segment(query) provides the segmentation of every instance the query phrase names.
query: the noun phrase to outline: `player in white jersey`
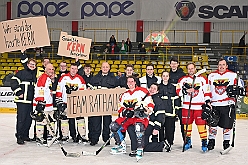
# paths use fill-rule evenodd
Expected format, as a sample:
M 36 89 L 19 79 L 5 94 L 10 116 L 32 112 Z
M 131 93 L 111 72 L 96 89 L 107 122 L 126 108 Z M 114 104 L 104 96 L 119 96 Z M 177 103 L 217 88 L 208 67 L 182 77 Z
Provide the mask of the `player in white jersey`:
M 224 59 L 220 59 L 218 63 L 218 68 L 219 69 L 214 72 L 213 72 L 208 76 L 208 80 L 210 85 L 210 90 L 212 94 L 211 102 L 211 106 L 208 108 L 212 109 L 211 114 L 213 117 L 213 122 L 208 125 L 210 125 L 209 130 L 209 135 L 208 150 L 213 150 L 215 146 L 215 139 L 217 132 L 217 126 L 223 128 L 223 146 L 224 150 L 228 148 L 230 146 L 229 142 L 230 140 L 230 136 L 233 125 L 235 114 L 235 98 L 239 95 L 245 95 L 245 93 L 244 89 L 241 85 L 240 78 L 238 81 L 237 78 L 237 74 L 229 70 L 228 71 L 228 66 L 226 61 Z
M 56 104 L 67 104 L 67 94 L 71 94 L 72 91 L 82 90 L 86 90 L 86 85 L 84 79 L 76 73 L 78 72 L 77 64 L 71 64 L 70 71 L 69 73 L 62 75 L 58 82 L 58 84 L 56 94 L 56 99 L 58 103 Z M 64 141 L 68 140 L 69 136 L 69 129 L 71 138 L 72 136 L 73 142 L 79 142 L 80 139 L 83 143 L 87 141 L 85 135 L 86 135 L 85 120 L 83 117 L 78 117 L 76 118 L 77 122 L 77 126 L 78 136 L 75 127 L 75 120 L 74 118 L 70 118 L 68 119 L 66 116 L 66 109 L 63 116 L 62 114 L 61 126 L 63 138 L 62 136 L 62 140 Z M 69 125 L 68 126 L 68 122 L 69 120 Z
M 188 71 L 188 75 L 184 76 L 178 80 L 177 90 L 176 91 L 179 96 L 183 96 L 182 123 L 183 121 L 186 138 L 186 141 L 184 147 L 185 151 L 192 147 L 191 144 L 191 140 L 192 124 L 194 120 L 196 123 L 200 137 L 202 141 L 202 151 L 207 151 L 207 131 L 205 126 L 206 122 L 201 118 L 202 112 L 202 107 L 201 107 L 206 101 L 210 99 L 210 96 L 209 85 L 206 78 L 205 77 L 200 75 L 196 77 L 193 86 L 192 85 L 194 77 L 194 75 L 196 72 L 196 68 L 194 63 L 189 63 L 187 66 Z M 187 133 L 186 131 L 186 123 L 188 126 Z M 190 110 L 189 107 L 190 103 L 191 105 Z
M 37 142 L 41 144 L 45 144 L 47 143 L 45 139 L 43 139 L 44 130 L 44 126 L 47 125 L 47 120 L 45 120 L 43 115 L 45 114 L 49 120 L 54 131 L 54 129 L 55 123 L 54 125 L 55 120 L 53 117 L 53 112 L 54 114 L 53 107 L 53 100 L 51 86 L 52 88 L 52 82 L 50 77 L 52 76 L 54 72 L 54 68 L 52 64 L 51 65 L 50 63 L 46 65 L 45 72 L 38 78 L 37 83 L 35 86 L 35 91 L 33 105 L 37 112 L 36 118 L 37 121 L 36 126 Z M 41 104 L 45 104 L 45 108 L 43 109 L 41 109 L 37 108 L 41 106 Z M 49 126 L 48 129 L 51 135 L 54 134 L 50 131 L 52 131 Z M 43 112 L 44 109 L 44 114 Z

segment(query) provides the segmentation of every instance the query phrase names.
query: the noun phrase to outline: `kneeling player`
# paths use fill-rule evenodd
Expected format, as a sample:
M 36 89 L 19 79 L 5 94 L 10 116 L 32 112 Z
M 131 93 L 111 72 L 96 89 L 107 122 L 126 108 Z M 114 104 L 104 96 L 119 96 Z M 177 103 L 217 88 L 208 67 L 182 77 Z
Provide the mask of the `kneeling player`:
M 143 104 L 146 110 L 147 108 L 147 114 L 151 113 L 154 106 L 151 97 L 146 89 L 142 87 L 137 87 L 136 84 L 135 77 L 131 76 L 130 75 L 127 79 L 127 84 L 129 88 L 129 90 L 122 94 L 119 104 L 120 107 L 118 112 L 119 112 L 121 117 L 120 117 L 110 124 L 110 128 L 112 132 L 114 132 L 115 139 L 118 146 L 111 149 L 111 153 L 124 153 L 126 152 L 124 139 L 122 133 L 120 132 L 125 132 L 130 125 L 134 126 L 135 122 L 140 124 L 136 124 L 141 126 L 140 128 L 144 128 L 148 126 L 148 121 L 146 117 L 143 117 L 140 119 L 136 117 L 135 116 L 140 113 L 134 110 L 142 104 L 142 106 Z M 131 144 L 132 148 L 132 151 L 136 153 L 137 145 Z M 143 138 L 144 130 L 145 129 L 142 129 L 141 133 L 140 131 L 141 138 Z M 139 146 L 142 150 L 139 155 L 142 155 L 143 149 L 143 146 Z M 136 138 L 136 133 L 135 135 L 135 140 Z

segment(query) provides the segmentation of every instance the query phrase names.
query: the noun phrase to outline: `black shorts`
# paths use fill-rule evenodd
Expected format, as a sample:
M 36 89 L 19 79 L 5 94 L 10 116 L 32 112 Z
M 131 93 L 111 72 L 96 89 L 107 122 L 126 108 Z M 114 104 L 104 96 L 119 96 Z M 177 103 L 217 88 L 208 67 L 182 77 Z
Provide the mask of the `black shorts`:
M 213 109 L 215 109 L 217 113 L 220 118 L 218 124 L 219 127 L 224 128 L 231 129 L 233 127 L 233 123 L 235 118 L 235 110 L 234 105 L 229 105 L 231 106 L 213 106 Z

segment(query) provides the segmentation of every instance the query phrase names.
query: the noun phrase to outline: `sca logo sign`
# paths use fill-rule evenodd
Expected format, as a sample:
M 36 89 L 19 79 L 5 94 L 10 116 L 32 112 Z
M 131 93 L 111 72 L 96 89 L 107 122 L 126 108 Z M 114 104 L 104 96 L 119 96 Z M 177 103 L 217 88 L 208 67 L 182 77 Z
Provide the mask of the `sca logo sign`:
M 181 2 L 177 2 L 175 5 L 175 9 L 176 13 L 181 19 L 181 20 L 186 21 L 193 16 L 196 6 L 194 2 L 186 1 L 179 1 Z

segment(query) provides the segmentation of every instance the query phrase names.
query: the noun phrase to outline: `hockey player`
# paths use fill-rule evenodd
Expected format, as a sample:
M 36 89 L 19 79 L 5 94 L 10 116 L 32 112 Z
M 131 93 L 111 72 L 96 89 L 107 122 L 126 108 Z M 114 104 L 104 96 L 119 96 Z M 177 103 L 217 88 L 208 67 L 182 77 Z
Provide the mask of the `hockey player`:
M 148 117 L 153 111 L 154 106 L 153 101 L 147 89 L 146 89 L 142 87 L 137 87 L 136 84 L 135 77 L 131 76 L 127 78 L 127 85 L 128 83 L 129 90 L 122 95 L 120 100 L 120 104 L 121 106 L 119 110 L 119 114 L 123 112 L 124 116 L 129 117 L 129 118 L 126 123 L 125 122 L 122 126 L 124 130 L 127 128 L 131 141 L 131 148 L 132 152 L 128 155 L 132 156 L 136 156 L 137 160 L 141 159 L 143 154 L 144 140 L 144 134 L 145 130 L 149 123 L 148 118 Z M 133 107 L 129 108 L 126 104 L 129 102 L 136 102 L 134 109 Z M 115 121 L 119 125 L 126 119 L 124 118 L 120 118 Z
M 205 126 L 206 122 L 201 117 L 202 111 L 202 107 L 200 106 L 206 103 L 204 102 L 209 102 L 210 98 L 209 84 L 206 78 L 200 75 L 201 76 L 193 77 L 196 72 L 196 68 L 194 64 L 195 63 L 188 63 L 187 66 L 188 71 L 188 75 L 183 77 L 179 79 L 176 91 L 179 96 L 183 96 L 183 100 L 182 119 L 185 129 L 186 140 L 184 143 L 184 150 L 187 150 L 191 148 L 191 140 L 192 124 L 194 120 L 196 124 L 198 129 L 198 130 L 202 143 L 202 151 L 205 152 L 207 151 L 207 131 Z M 188 124 L 188 128 L 186 133 L 186 128 Z M 194 79 L 195 79 L 193 86 L 192 84 Z
M 170 77 L 168 72 L 164 71 L 162 74 L 162 83 L 161 81 L 159 92 L 166 106 L 165 111 L 165 120 L 164 125 L 162 125 L 160 130 L 159 133 L 159 137 L 160 141 L 164 141 L 167 140 L 169 147 L 166 152 L 170 152 L 171 148 L 172 144 L 173 145 L 175 130 L 175 123 L 177 111 L 180 109 L 181 104 L 181 100 L 179 96 L 177 96 L 176 90 L 176 86 L 168 81 Z
M 59 105 L 60 103 L 61 105 L 61 99 L 64 104 L 67 104 L 67 94 L 71 94 L 72 91 L 82 90 L 86 90 L 86 85 L 84 79 L 80 76 L 77 74 L 78 70 L 78 68 L 76 64 L 71 64 L 70 68 L 70 72 L 62 75 L 58 82 L 58 85 L 56 95 L 56 99 Z M 70 129 L 70 135 L 72 138 L 74 143 L 75 142 L 79 142 L 79 140 L 83 142 L 87 142 L 87 140 L 85 136 L 86 134 L 85 121 L 84 117 L 78 117 L 76 118 L 78 135 L 77 135 L 75 127 L 75 120 L 74 118 L 70 118 L 68 119 L 66 116 L 66 111 L 61 122 L 62 136 L 63 134 L 62 141 L 67 141 L 69 138 L 69 131 Z M 68 125 L 69 126 L 69 130 L 68 127 Z M 68 123 L 69 120 L 69 124 Z
M 159 86 L 157 83 L 153 83 L 150 87 L 149 92 L 151 95 L 154 102 L 154 106 L 153 113 L 150 115 L 149 124 L 145 131 L 145 135 L 144 142 L 145 146 L 144 148 L 144 152 L 162 152 L 165 146 L 167 147 L 166 149 L 169 153 L 170 149 L 169 147 L 163 140 L 162 142 L 152 141 L 154 142 L 149 142 L 149 139 L 151 135 L 158 135 L 159 131 L 160 131 L 161 127 L 164 123 L 165 117 L 165 111 L 167 107 L 166 106 L 159 93 Z
M 120 87 L 123 87 L 128 89 L 127 82 L 127 77 L 132 76 L 133 76 L 134 69 L 132 64 L 127 64 L 126 67 L 124 76 L 123 76 L 118 79 L 119 83 L 118 83 Z M 134 79 L 136 80 L 136 85 L 139 86 L 140 86 L 140 83 L 138 78 Z
M 153 64 L 149 63 L 151 64 L 147 64 L 146 69 L 146 76 L 144 76 L 140 78 L 139 79 L 141 87 L 143 87 L 149 89 L 150 87 L 153 82 L 157 82 L 159 85 L 161 82 L 161 77 L 157 76 L 154 75 L 154 68 Z
M 212 94 L 211 103 L 211 105 L 208 104 L 214 113 L 215 119 L 215 124 L 209 127 L 209 135 L 208 150 L 213 150 L 215 146 L 215 138 L 217 134 L 217 128 L 216 126 L 223 128 L 223 148 L 224 150 L 228 148 L 230 146 L 229 142 L 230 140 L 230 136 L 235 116 L 235 98 L 239 95 L 245 95 L 245 93 L 243 87 L 241 87 L 241 82 L 237 80 L 237 74 L 233 72 L 228 70 L 228 66 L 225 60 L 221 58 L 218 62 L 218 70 L 214 72 L 213 72 L 208 76 L 208 80 L 210 85 L 210 90 Z
M 30 112 L 32 112 L 32 105 L 34 94 L 34 85 L 36 81 L 36 71 L 35 73 L 36 65 L 36 61 L 33 59 L 29 59 L 27 63 L 27 68 L 20 71 L 15 74 L 11 79 L 11 88 L 15 94 L 16 96 L 15 100 L 14 101 L 17 105 L 17 114 L 16 133 L 17 143 L 21 145 L 22 144 L 24 144 L 24 141 L 30 141 L 29 135 L 29 131 L 31 126 L 32 120 L 30 116 Z
M 36 113 L 36 117 L 37 123 L 36 122 L 37 138 L 37 142 L 41 144 L 45 144 L 48 142 L 43 138 L 44 130 L 44 126 L 47 125 L 47 121 L 45 120 L 43 115 L 46 115 L 53 128 L 55 127 L 55 123 L 54 125 L 55 120 L 53 117 L 53 112 L 54 114 L 53 107 L 53 99 L 51 87 L 52 87 L 52 83 L 51 78 L 54 73 L 54 69 L 53 65 L 49 63 L 49 64 L 46 65 L 45 72 L 38 78 L 37 83 L 35 86 L 35 92 L 33 104 L 34 110 L 36 110 L 35 115 Z M 41 107 L 42 104 L 45 104 L 44 113 L 46 114 L 43 114 L 43 110 L 37 107 Z M 48 126 L 48 130 L 49 130 L 51 135 L 53 134 L 50 129 Z
M 170 62 L 170 66 L 171 68 L 169 74 L 169 78 L 170 76 L 169 82 L 175 85 L 177 84 L 179 79 L 184 76 L 187 75 L 183 72 L 182 68 L 179 68 L 179 62 L 177 58 L 173 57 L 174 58 L 171 58 Z M 185 139 L 184 132 L 184 125 L 182 123 L 182 108 L 179 108 L 177 111 L 177 115 L 180 121 L 181 131 L 182 138 L 183 140 Z M 180 107 L 181 107 L 181 104 L 177 105 Z M 179 102 L 181 103 L 181 97 Z
M 109 126 L 112 121 L 112 117 L 111 115 L 108 115 L 104 116 L 92 116 L 91 119 L 92 123 L 91 128 L 92 128 L 91 133 L 90 145 L 95 146 L 98 142 L 102 131 L 102 137 L 104 142 L 105 142 L 109 139 L 110 135 L 109 136 L 110 132 Z M 101 71 L 98 72 L 98 74 L 92 77 L 90 83 L 93 86 L 99 88 L 114 88 L 118 86 L 118 84 L 117 80 L 114 75 L 110 72 L 110 66 L 107 62 L 103 62 L 101 67 Z M 103 122 L 103 128 L 102 125 L 102 120 Z M 106 144 L 109 145 L 110 143 Z

